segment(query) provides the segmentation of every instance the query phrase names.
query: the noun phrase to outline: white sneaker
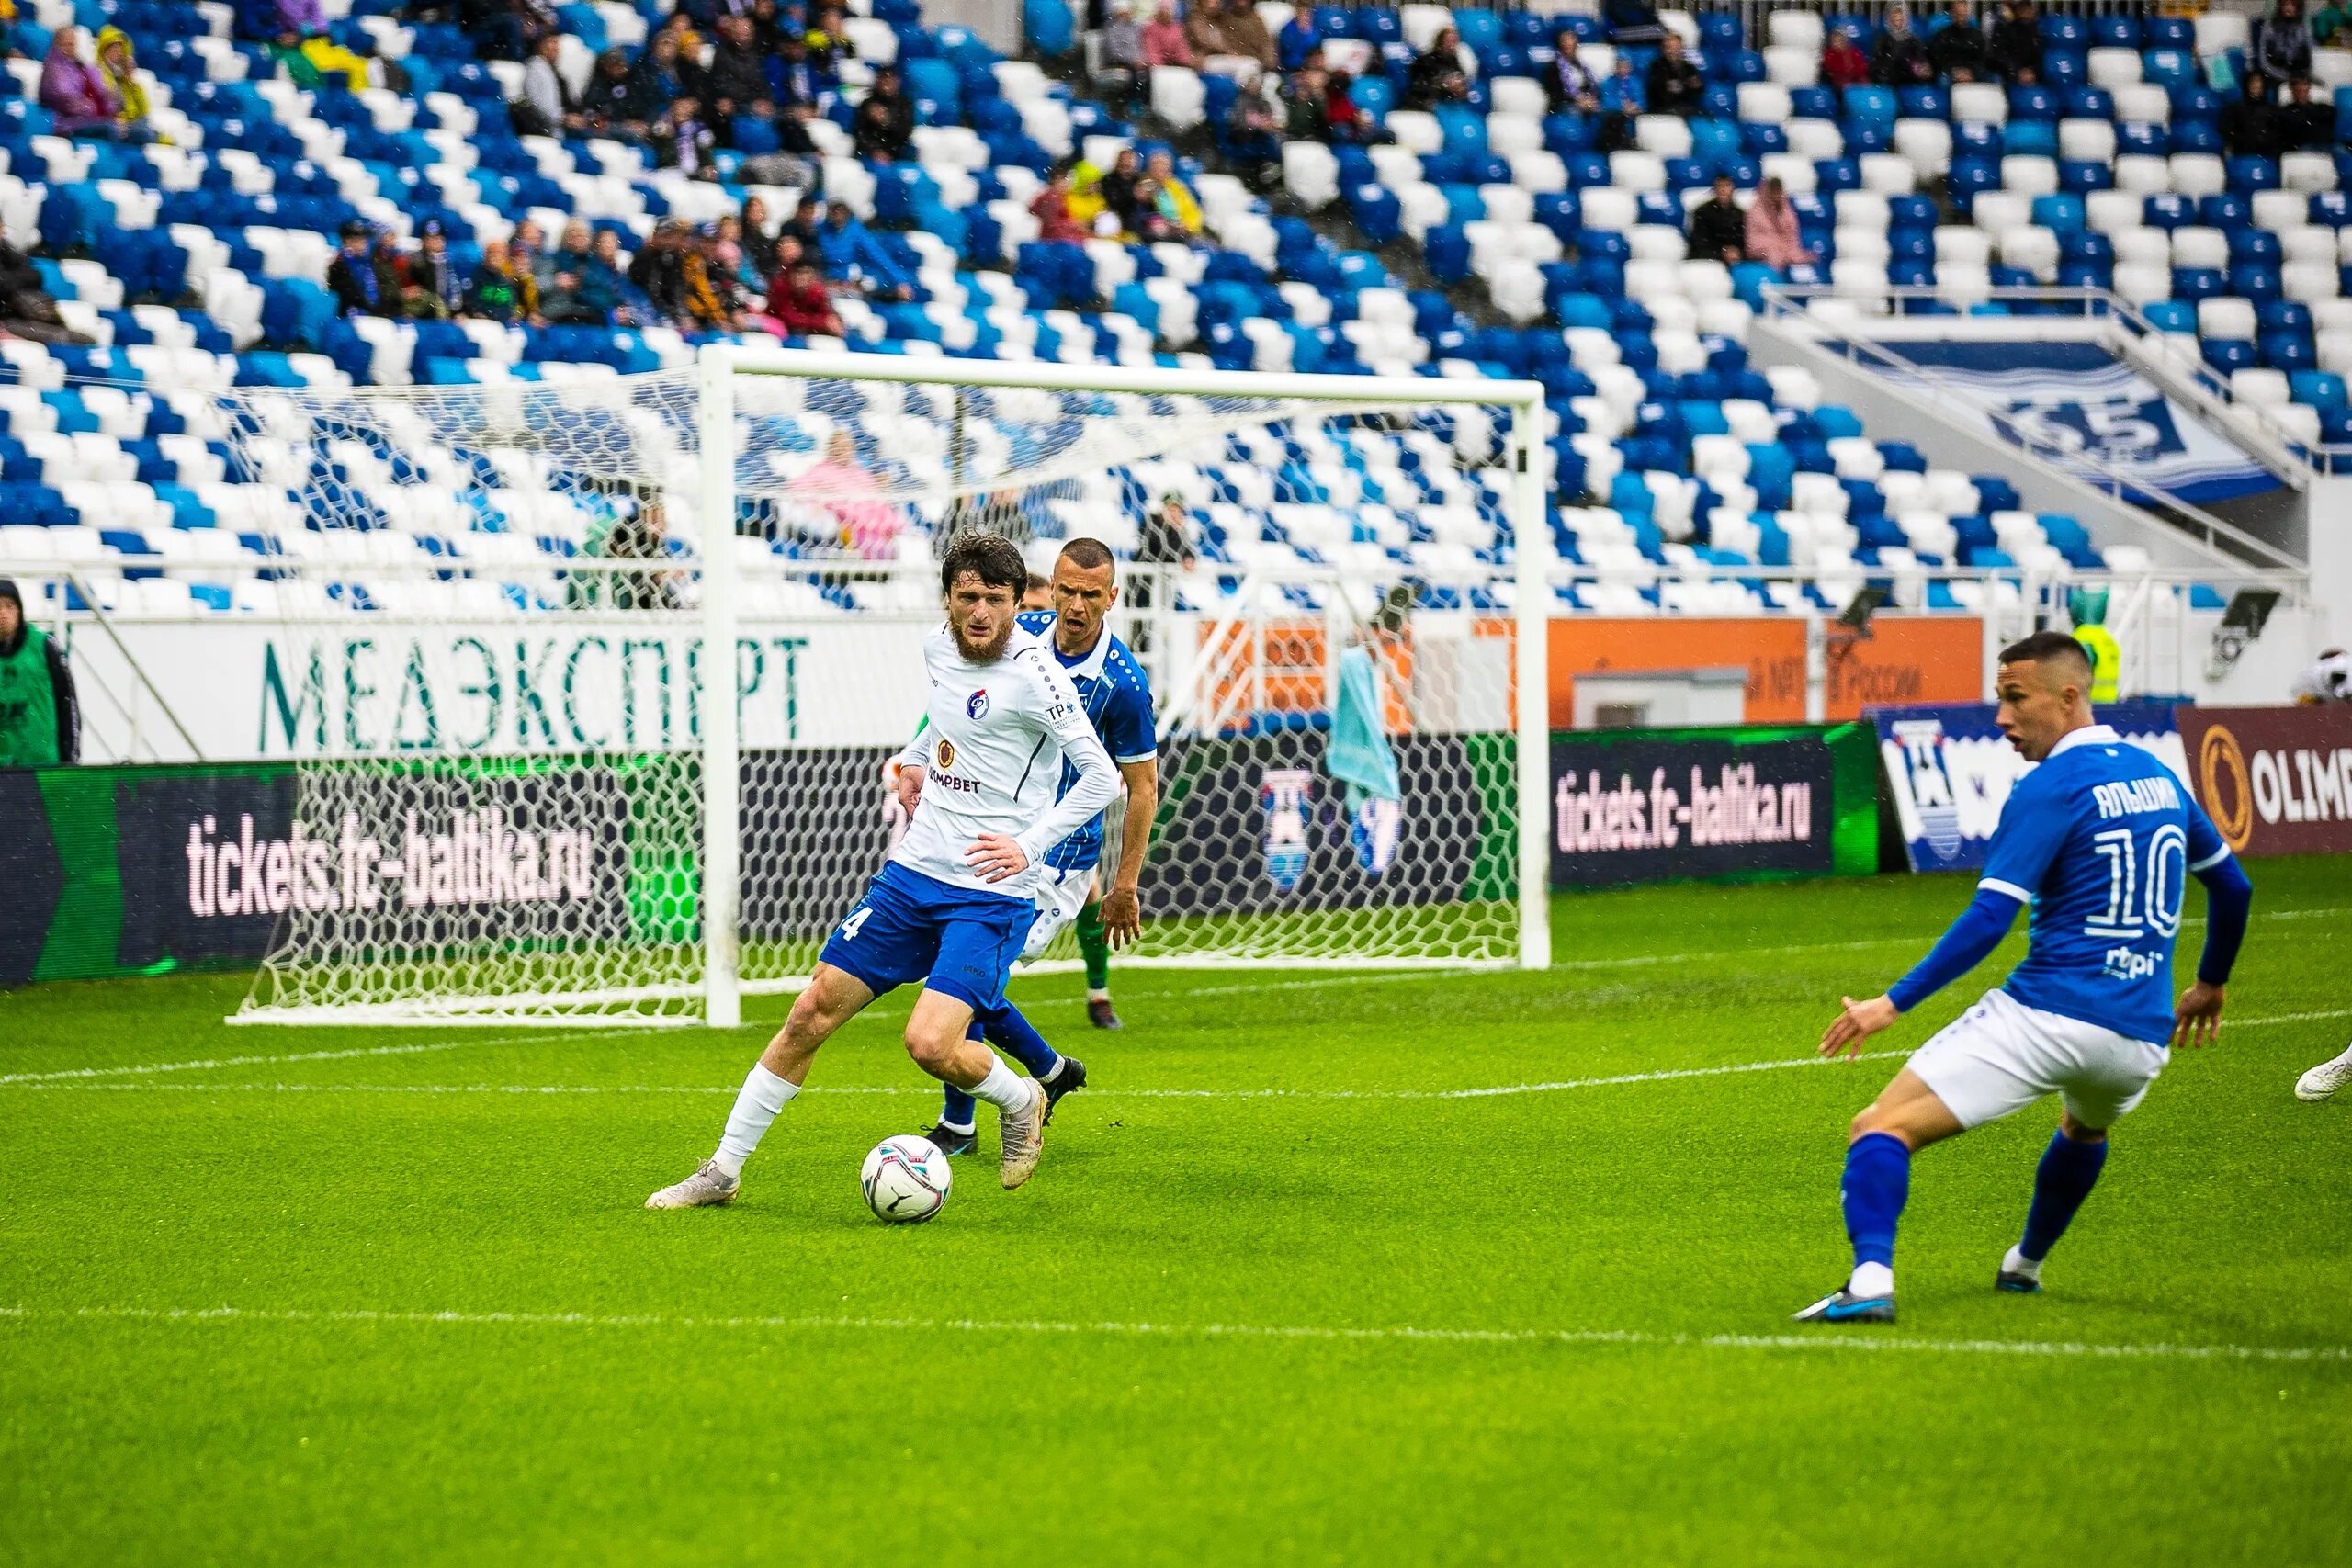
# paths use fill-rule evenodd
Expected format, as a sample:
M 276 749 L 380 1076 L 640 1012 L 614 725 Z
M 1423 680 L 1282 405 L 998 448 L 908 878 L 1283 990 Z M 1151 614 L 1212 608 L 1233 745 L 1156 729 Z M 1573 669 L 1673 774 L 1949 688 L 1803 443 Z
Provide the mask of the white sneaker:
M 644 1204 L 648 1209 L 662 1210 L 728 1204 L 734 1201 L 740 1190 L 740 1181 L 724 1174 L 716 1166 L 714 1161 L 707 1160 L 691 1176 L 650 1196 Z
M 2309 1069 L 2296 1081 L 2295 1093 L 2299 1100 L 2311 1102 L 2325 1101 L 2352 1081 L 2352 1051 Z
M 1031 1083 L 1031 1102 L 1023 1111 L 1000 1113 L 1001 1184 L 1006 1190 L 1018 1188 L 1029 1179 L 1040 1157 L 1048 1098 L 1041 1086 Z

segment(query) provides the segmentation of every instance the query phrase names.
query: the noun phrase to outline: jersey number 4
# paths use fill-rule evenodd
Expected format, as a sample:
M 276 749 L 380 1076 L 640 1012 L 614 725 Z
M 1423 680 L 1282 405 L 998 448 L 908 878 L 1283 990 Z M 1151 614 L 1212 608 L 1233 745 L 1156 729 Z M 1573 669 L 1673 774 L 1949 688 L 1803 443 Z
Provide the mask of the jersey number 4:
M 2107 909 L 2086 923 L 2086 935 L 2106 939 L 2138 939 L 2150 933 L 2170 938 L 2178 929 L 2185 890 L 2187 858 L 2186 835 L 2181 828 L 2166 823 L 2149 835 L 2143 851 L 2135 845 L 2132 830 L 2122 828 L 2102 830 L 2093 836 L 2092 850 L 2109 860 L 2110 879 Z
M 840 934 L 843 940 L 854 940 L 863 925 L 870 917 L 873 911 L 869 906 L 860 906 L 844 920 L 840 928 Z

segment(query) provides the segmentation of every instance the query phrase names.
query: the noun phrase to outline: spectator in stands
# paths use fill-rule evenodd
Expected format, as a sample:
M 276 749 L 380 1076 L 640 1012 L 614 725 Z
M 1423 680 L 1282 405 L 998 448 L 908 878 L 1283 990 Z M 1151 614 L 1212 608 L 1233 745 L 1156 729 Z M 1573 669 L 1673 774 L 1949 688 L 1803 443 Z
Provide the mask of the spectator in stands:
M 2311 14 L 2311 28 L 2315 43 L 2322 46 L 2331 46 L 2346 36 L 2347 26 L 2352 24 L 2352 5 L 2344 0 L 2330 0 Z
M 2014 83 L 2023 78 L 2038 81 L 2042 67 L 2042 45 L 2037 7 L 2033 0 L 2011 0 L 2007 16 L 1993 29 L 1990 41 L 1993 68 L 2001 75 Z
M 514 266 L 505 242 L 492 240 L 483 244 L 481 260 L 463 299 L 460 314 L 508 325 L 544 325 L 539 313 L 536 281 L 527 269 Z
M 1954 82 L 1982 81 L 1991 73 L 1990 42 L 1977 23 L 1971 0 L 1951 0 L 1945 26 L 1928 40 L 1929 60 L 1939 78 Z
M 843 329 L 815 262 L 804 255 L 777 274 L 767 296 L 766 310 L 787 336 L 845 336 Z
M 848 285 L 876 299 L 905 301 L 916 299 L 915 280 L 854 215 L 843 201 L 828 202 L 824 219 L 817 231 L 817 250 L 828 278 Z
M 898 71 L 892 66 L 878 67 L 866 96 L 860 104 L 855 120 L 855 139 L 859 156 L 900 162 L 910 155 L 916 116 L 913 104 L 902 87 Z
M 46 289 L 41 273 L 22 252 L 0 238 L 0 336 L 12 336 L 50 344 L 87 346 L 96 340 L 68 326 L 54 298 Z
M 1284 111 L 1283 135 L 1289 140 L 1330 142 L 1333 139 L 1327 106 L 1330 73 L 1321 64 L 1310 62 L 1291 73 L 1282 90 Z
M 1284 126 L 1283 85 L 1281 77 L 1269 71 L 1254 85 L 1239 91 L 1227 113 L 1225 147 L 1229 156 L 1240 164 L 1246 181 L 1261 192 L 1280 187 L 1282 177 L 1281 135 Z
M 1599 80 L 1580 56 L 1578 40 L 1573 29 L 1563 28 L 1555 38 L 1555 58 L 1545 68 L 1543 78 L 1551 112 L 1591 115 L 1599 110 Z
M 1745 227 L 1745 249 L 1747 259 L 1771 266 L 1784 273 L 1795 266 L 1814 262 L 1814 254 L 1803 243 L 1794 209 L 1788 201 L 1782 181 L 1776 176 L 1764 179 L 1747 210 Z
M 856 51 L 846 31 L 843 7 L 828 0 L 816 9 L 816 21 L 803 35 L 808 63 L 831 77 L 838 78 L 841 62 L 856 59 Z
M 509 258 L 514 266 L 533 276 L 535 284 L 547 249 L 544 231 L 537 220 L 526 217 L 517 220 L 506 238 Z
M 1246 51 L 1234 36 L 1230 17 L 1223 0 L 1193 0 L 1183 26 L 1184 37 L 1198 70 L 1205 73 L 1226 76 L 1245 84 L 1253 83 L 1264 67 L 1255 54 Z M 1246 7 L 1250 0 L 1240 0 L 1240 7 Z
M 29 625 L 19 589 L 12 579 L 0 578 L 0 769 L 73 765 L 79 761 L 80 714 L 74 678 L 63 649 L 42 629 Z
M 1416 108 L 1428 108 L 1440 104 L 1464 101 L 1469 95 L 1471 79 L 1457 30 L 1450 25 L 1440 28 L 1430 47 L 1413 61 L 1408 70 L 1406 101 Z
M 566 581 L 566 608 L 580 609 L 605 606 L 621 610 L 675 610 L 681 607 L 674 571 L 574 570 Z M 661 502 L 649 499 L 636 503 L 630 516 L 613 515 L 601 529 L 592 530 L 582 554 L 588 558 L 634 562 L 664 560 L 668 558 L 666 515 Z
M 657 168 L 678 170 L 691 178 L 715 182 L 718 174 L 710 155 L 716 151 L 718 139 L 713 128 L 703 121 L 700 101 L 692 95 L 680 95 L 649 130 Z
M 714 118 L 724 122 L 742 113 L 763 119 L 772 119 L 776 112 L 763 62 L 755 48 L 749 17 L 730 14 L 718 22 L 718 40 L 701 74 L 699 96 L 709 102 Z
M 1842 27 L 1831 29 L 1821 61 L 1819 73 L 1823 84 L 1841 92 L 1846 88 L 1868 83 L 1870 79 L 1870 61 L 1856 45 L 1851 30 Z
M 2310 74 L 2313 45 L 2312 31 L 2304 17 L 2302 0 L 2277 0 L 2271 16 L 2253 22 L 2246 56 L 2249 76 L 2261 75 L 2278 83 Z
M 2233 156 L 2277 159 L 2284 146 L 2285 124 L 2278 107 L 2270 97 L 2268 76 L 2249 73 L 2245 83 L 2243 97 L 2225 106 L 2218 119 L 2218 130 L 2229 152 Z
M 1601 119 L 1597 134 L 1597 149 L 1603 152 L 1630 149 L 1634 145 L 1634 119 L 1645 111 L 1646 90 L 1641 79 L 1634 76 L 1631 52 L 1622 51 L 1616 55 L 1611 75 L 1601 84 L 1598 98 Z
M 593 244 L 591 265 L 582 270 L 579 291 L 582 303 L 598 312 L 600 319 L 616 326 L 640 325 L 638 308 L 629 298 L 628 270 L 632 263 L 623 262 L 617 231 L 606 229 L 597 231 Z
M 869 561 L 895 558 L 897 536 L 905 524 L 899 507 L 880 499 L 880 485 L 858 460 L 854 440 L 846 431 L 836 429 L 828 438 L 824 458 L 792 480 L 785 490 L 804 498 L 803 516 L 813 511 L 824 518 L 836 541 Z
M 1110 0 L 1106 23 L 1102 32 L 1100 67 L 1092 79 L 1095 91 L 1117 114 L 1130 114 L 1146 88 L 1149 63 L 1144 43 L 1144 28 L 1136 19 L 1133 0 Z
M 57 28 L 43 63 L 39 83 L 39 103 L 52 115 L 57 134 L 101 140 L 118 140 L 121 134 L 117 118 L 121 105 L 97 67 L 81 58 L 82 31 L 71 25 Z
M 1184 26 L 1176 19 L 1171 0 L 1159 0 L 1151 21 L 1141 29 L 1147 67 L 1171 66 L 1196 68 L 1197 63 Z
M 787 37 L 798 38 L 799 34 L 791 25 L 776 0 L 752 0 L 748 14 L 752 25 L 755 48 L 763 59 L 778 57 L 783 51 L 783 44 Z
M 1125 147 L 1117 154 L 1111 169 L 1101 175 L 1094 191 L 1103 211 L 1116 220 L 1120 232 L 1138 235 L 1142 232 L 1143 203 L 1138 188 L 1143 176 L 1139 156 L 1133 147 Z
M 1313 0 L 1298 0 L 1291 18 L 1286 22 L 1276 39 L 1280 67 L 1285 73 L 1296 72 L 1306 64 L 1309 57 L 1320 49 L 1321 41 L 1315 19 Z
M 510 104 L 510 118 L 518 136 L 558 136 L 587 133 L 581 100 L 571 93 L 557 63 L 560 54 L 560 34 L 546 34 L 525 65 L 522 96 Z
M 1226 0 L 1225 35 L 1229 50 L 1256 64 L 1258 74 L 1275 72 L 1279 65 L 1279 56 L 1274 41 L 1252 0 Z
M 354 92 L 368 87 L 368 60 L 331 40 L 321 0 L 265 0 L 265 31 L 274 61 L 285 68 L 299 88 L 316 89 L 326 74 L 342 74 Z
M 1705 85 L 1698 65 L 1684 52 L 1680 37 L 1669 30 L 1661 40 L 1659 51 L 1647 71 L 1646 99 L 1651 112 L 1690 118 L 1697 113 Z
M 1604 0 L 1601 9 L 1601 18 L 1612 44 L 1620 48 L 1650 46 L 1658 43 L 1665 32 L 1655 6 L 1646 0 Z
M 1711 197 L 1692 209 L 1690 221 L 1688 257 L 1696 260 L 1719 261 L 1731 265 L 1744 260 L 1747 220 L 1738 204 L 1735 181 L 1728 173 L 1714 175 Z
M 375 253 L 375 232 L 367 221 L 356 219 L 345 222 L 341 231 L 341 246 L 328 267 L 327 288 L 334 299 L 339 312 L 345 316 L 391 314 L 387 301 L 398 302 L 398 288 L 394 280 L 388 280 Z
M 683 327 L 692 321 L 691 287 L 687 274 L 691 251 L 689 227 L 681 218 L 665 216 L 630 261 L 627 276 L 628 282 L 643 295 L 653 315 L 666 324 Z
M 2290 83 L 2290 102 L 2279 107 L 2283 150 L 2330 150 L 2335 143 L 2336 113 L 2333 104 L 2312 100 L 2312 82 L 2308 76 L 2298 76 Z
M 101 29 L 96 40 L 98 70 L 117 101 L 116 121 L 119 140 L 138 144 L 165 141 L 150 125 L 151 104 L 147 87 L 141 75 L 132 42 L 119 28 L 110 26 Z
M 1146 164 L 1146 178 L 1151 185 L 1147 222 L 1156 216 L 1163 231 L 1152 237 L 1192 242 L 1199 239 L 1204 222 L 1197 198 L 1175 169 L 1170 153 L 1158 151 Z M 1139 181 L 1138 200 L 1145 195 Z
M 642 146 L 651 125 L 667 105 L 654 100 L 645 90 L 622 50 L 609 48 L 598 57 L 590 83 L 582 96 L 582 126 L 588 135 L 610 137 Z
M 560 325 L 604 325 L 609 321 L 611 303 L 592 298 L 587 280 L 594 264 L 591 230 L 584 220 L 573 219 L 567 225 L 560 246 L 542 259 L 544 265 L 535 278 L 539 314 L 547 323 Z
M 1189 572 L 1197 565 L 1190 517 L 1182 493 L 1171 491 L 1162 495 L 1157 508 L 1146 515 L 1139 531 L 1138 544 L 1133 558 L 1138 565 L 1164 569 L 1172 567 Z M 1152 604 L 1151 585 L 1156 573 L 1146 572 L 1131 583 L 1125 596 L 1131 605 L 1140 608 Z
M 405 259 L 402 288 L 400 296 L 401 314 L 416 319 L 447 319 L 459 312 L 466 295 L 465 282 L 448 251 L 446 227 L 439 220 L 428 220 L 419 226 L 419 252 Z
M 740 237 L 748 265 L 763 279 L 772 277 L 778 268 L 777 236 L 769 227 L 769 210 L 764 198 L 757 195 L 749 195 L 739 213 Z
M 1031 203 L 1029 209 L 1039 224 L 1039 241 L 1051 243 L 1079 243 L 1090 237 L 1088 229 L 1073 217 L 1070 205 L 1072 176 L 1069 166 L 1056 166 L 1046 183 Z
M 1393 141 L 1393 134 L 1371 119 L 1355 102 L 1351 94 L 1355 78 L 1344 70 L 1328 72 L 1322 90 L 1322 107 L 1327 140 L 1335 144 L 1374 145 Z
M 655 118 L 688 90 L 684 69 L 681 62 L 679 39 L 675 29 L 665 28 L 655 32 L 631 70 L 634 95 L 638 102 L 653 107 Z
M 810 59 L 804 37 L 796 31 L 786 36 L 777 51 L 776 100 L 780 109 L 803 120 L 820 110 L 837 86 L 837 81 Z
M 1881 85 L 1896 88 L 1928 84 L 1935 79 L 1936 72 L 1925 42 L 1911 28 L 1906 7 L 1899 4 L 1889 6 L 1871 54 L 1871 79 Z

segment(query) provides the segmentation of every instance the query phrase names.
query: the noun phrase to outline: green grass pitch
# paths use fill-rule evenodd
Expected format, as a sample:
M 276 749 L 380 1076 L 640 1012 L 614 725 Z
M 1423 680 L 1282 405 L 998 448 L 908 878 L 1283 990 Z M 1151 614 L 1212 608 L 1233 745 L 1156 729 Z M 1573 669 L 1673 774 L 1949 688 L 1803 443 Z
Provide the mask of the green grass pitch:
M 865 1214 L 854 1176 L 876 1139 L 924 1125 L 934 1104 L 897 1045 L 891 1000 L 827 1049 L 727 1210 L 653 1214 L 640 1201 L 704 1156 L 780 999 L 739 1033 L 226 1030 L 240 976 L 45 987 L 0 997 L 0 1563 L 1499 1562 L 2343 1562 L 2352 1559 L 2352 1106 L 2297 1103 L 2293 1077 L 2352 1036 L 2352 871 L 2343 860 L 2256 863 L 2256 916 L 2217 1048 L 2181 1055 L 2135 1116 L 2037 1299 L 1990 1291 L 2054 1114 L 2044 1107 L 1922 1156 L 1902 1237 L 1899 1326 L 1818 1330 L 1786 1321 L 1845 1269 L 1836 1191 L 1845 1124 L 1896 1066 L 1805 1064 L 1839 993 L 1873 994 L 1918 954 L 1968 897 L 1952 878 L 1658 889 L 1560 898 L 1557 967 L 1542 975 L 1124 974 L 1125 1033 L 1087 1032 L 1072 976 L 1019 980 L 1014 994 L 1095 1076 L 1062 1110 L 1027 1190 L 997 1190 L 991 1126 L 936 1224 L 888 1229 Z M 1915 1047 L 2015 960 L 2019 939 L 1874 1046 Z

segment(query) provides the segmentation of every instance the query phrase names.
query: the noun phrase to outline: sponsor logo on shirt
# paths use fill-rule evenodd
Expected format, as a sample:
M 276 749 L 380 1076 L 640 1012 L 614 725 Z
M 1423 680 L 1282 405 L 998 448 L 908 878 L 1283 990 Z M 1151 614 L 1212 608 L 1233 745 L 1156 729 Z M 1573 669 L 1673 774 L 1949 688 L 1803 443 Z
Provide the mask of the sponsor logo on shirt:
M 935 753 L 936 764 L 940 770 L 952 769 L 956 759 L 956 751 L 951 741 L 943 737 L 936 743 Z
M 977 796 L 980 792 L 979 781 L 956 777 L 947 771 L 953 767 L 956 755 L 955 749 L 948 739 L 942 736 L 936 743 L 934 750 L 934 764 L 928 772 L 927 777 L 943 787 L 967 796 Z

